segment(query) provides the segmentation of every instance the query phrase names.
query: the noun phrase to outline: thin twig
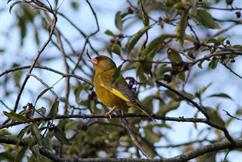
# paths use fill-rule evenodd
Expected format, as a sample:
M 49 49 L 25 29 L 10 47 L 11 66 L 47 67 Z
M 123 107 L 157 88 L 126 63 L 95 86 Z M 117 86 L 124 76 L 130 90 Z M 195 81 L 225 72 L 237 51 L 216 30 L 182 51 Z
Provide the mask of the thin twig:
M 238 120 L 242 121 L 242 119 L 241 119 L 230 114 L 228 111 L 224 110 L 222 111 L 225 111 L 228 116 L 237 120 Z
M 84 78 L 74 74 L 66 74 L 52 68 L 45 66 L 36 65 L 35 68 L 40 69 L 46 70 L 60 75 L 64 77 L 72 77 L 85 82 L 86 83 L 90 85 L 92 85 L 91 81 L 88 80 Z M 32 65 L 28 65 L 26 66 L 17 67 L 10 69 L 9 69 L 1 73 L 0 76 L 1 77 L 9 73 L 15 72 L 16 71 L 29 69 L 31 66 Z
M 206 111 L 205 107 L 201 106 L 194 101 L 190 99 L 178 91 L 159 81 L 156 81 L 156 83 L 160 86 L 162 86 L 168 89 L 180 97 L 184 99 L 190 103 L 200 111 L 206 118 L 206 124 L 207 124 L 213 127 L 222 131 L 223 131 L 223 132 L 225 136 L 230 142 L 231 144 L 231 148 L 234 144 L 234 140 L 233 139 L 226 128 L 212 122 L 211 121 L 209 116 L 207 112 Z
M 45 43 L 43 44 L 42 48 L 38 51 L 37 55 L 34 60 L 34 61 L 29 70 L 28 73 L 25 78 L 18 94 L 17 97 L 14 108 L 14 110 L 12 111 L 16 112 L 21 96 L 26 84 L 27 84 L 27 82 L 30 76 L 29 74 L 31 74 L 40 56 L 43 52 L 51 40 L 53 34 L 55 30 L 55 28 L 57 21 L 57 17 L 55 13 L 55 12 L 51 11 L 53 12 L 51 12 L 54 18 L 53 22 L 52 23 L 51 30 L 49 34 L 49 36 Z
M 196 143 L 200 143 L 207 142 L 214 143 L 217 141 L 213 140 L 201 139 L 203 140 L 195 140 L 191 141 L 178 144 L 163 145 L 161 146 L 154 146 L 157 148 L 171 148 L 184 146 L 191 145 Z
M 238 74 L 228 66 L 226 64 L 222 63 L 222 65 L 232 73 L 241 79 L 242 79 L 242 76 L 241 76 Z

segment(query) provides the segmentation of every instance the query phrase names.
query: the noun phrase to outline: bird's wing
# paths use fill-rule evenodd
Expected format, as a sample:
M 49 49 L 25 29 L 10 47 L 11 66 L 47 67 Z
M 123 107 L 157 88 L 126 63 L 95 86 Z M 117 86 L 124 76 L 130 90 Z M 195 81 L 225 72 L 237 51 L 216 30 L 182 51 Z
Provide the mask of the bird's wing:
M 108 90 L 115 95 L 125 101 L 130 106 L 134 106 L 138 108 L 142 111 L 152 120 L 152 118 L 150 114 L 147 111 L 140 103 L 136 95 L 128 86 L 128 85 L 125 80 L 122 76 L 119 76 L 113 83 L 113 75 L 115 71 L 115 69 L 114 69 L 103 72 L 99 77 L 100 77 L 100 85 L 104 88 Z
M 128 85 L 123 77 L 121 76 L 114 81 L 116 82 L 113 82 L 113 76 L 115 69 L 114 69 L 103 72 L 103 73 L 99 75 L 101 81 L 100 85 L 111 92 L 112 93 L 117 96 L 123 100 L 127 102 L 131 102 L 135 100 L 137 100 L 137 96 L 135 94 L 128 86 Z

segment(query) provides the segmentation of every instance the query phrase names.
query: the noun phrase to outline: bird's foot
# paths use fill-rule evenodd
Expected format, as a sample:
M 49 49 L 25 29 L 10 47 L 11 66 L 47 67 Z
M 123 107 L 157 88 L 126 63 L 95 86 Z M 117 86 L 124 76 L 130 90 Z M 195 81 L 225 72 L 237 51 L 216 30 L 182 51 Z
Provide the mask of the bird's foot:
M 121 115 L 122 117 L 126 115 L 127 114 L 123 111 L 121 111 Z
M 107 119 L 110 119 L 108 120 L 112 119 L 112 115 L 111 117 L 112 113 L 112 111 L 111 113 L 110 111 L 106 113 Z
M 111 116 L 112 112 L 116 109 L 115 105 L 110 111 L 106 113 L 106 115 L 110 121 L 110 119 L 113 117 Z

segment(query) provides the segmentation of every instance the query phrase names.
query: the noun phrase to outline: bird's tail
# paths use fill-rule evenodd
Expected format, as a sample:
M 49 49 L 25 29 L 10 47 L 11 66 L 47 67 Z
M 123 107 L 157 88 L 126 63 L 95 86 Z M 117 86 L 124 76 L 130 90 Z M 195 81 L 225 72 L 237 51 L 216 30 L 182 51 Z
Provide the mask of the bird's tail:
M 120 118 L 121 122 L 128 132 L 131 138 L 131 139 L 139 150 L 148 158 L 152 158 L 156 155 L 154 155 L 143 147 L 140 143 L 135 134 L 133 131 L 133 130 L 130 124 L 126 118 Z

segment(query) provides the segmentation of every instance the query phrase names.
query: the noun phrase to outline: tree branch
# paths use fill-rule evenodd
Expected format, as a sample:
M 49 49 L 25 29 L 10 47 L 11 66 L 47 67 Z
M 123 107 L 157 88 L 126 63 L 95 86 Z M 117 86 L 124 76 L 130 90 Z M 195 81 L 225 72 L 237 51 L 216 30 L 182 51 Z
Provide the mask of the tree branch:
M 222 131 L 223 131 L 224 134 L 226 138 L 230 141 L 231 145 L 232 148 L 234 144 L 234 142 L 232 136 L 231 136 L 226 128 L 216 124 L 212 122 L 211 121 L 209 116 L 207 112 L 206 111 L 205 107 L 199 105 L 199 104 L 192 100 L 187 97 L 178 91 L 170 87 L 164 83 L 160 82 L 161 81 L 156 81 L 156 83 L 160 86 L 162 86 L 168 89 L 177 95 L 184 99 L 190 103 L 195 107 L 206 117 L 206 121 L 205 123 L 213 127 Z
M 31 73 L 33 70 L 40 56 L 43 52 L 51 40 L 53 33 L 54 35 L 55 28 L 57 21 L 57 17 L 55 11 L 51 10 L 52 11 L 48 11 L 53 15 L 54 19 L 52 23 L 51 21 L 52 25 L 51 23 L 51 28 L 48 38 L 45 43 L 44 43 L 42 47 L 38 52 L 28 72 L 28 73 L 25 78 L 20 89 L 19 93 L 18 93 L 14 108 L 14 110 L 12 111 L 16 112 L 22 93 L 25 87 L 25 85 L 26 85 Z
M 60 75 L 64 77 L 72 77 L 85 82 L 89 84 L 90 85 L 92 85 L 91 81 L 88 80 L 84 78 L 74 74 L 66 74 L 52 68 L 45 66 L 36 65 L 34 68 L 46 70 Z M 26 65 L 28 66 L 23 66 L 10 69 L 7 70 L 1 73 L 0 72 L 0 77 L 1 77 L 9 73 L 21 70 L 25 70 L 30 68 L 32 66 L 30 65 Z
M 0 136 L 0 143 L 9 144 L 18 145 L 23 147 L 26 146 L 30 146 L 31 142 L 24 140 L 20 140 L 20 141 L 16 138 L 11 137 L 7 136 Z M 41 154 L 46 157 L 54 161 L 62 161 L 64 160 L 53 153 L 49 150 L 45 148 L 39 148 L 40 154 Z
M 85 119 L 96 119 L 101 118 L 106 119 L 110 118 L 105 115 L 88 115 L 82 114 L 84 115 L 58 115 L 55 117 L 41 117 L 30 119 L 25 120 L 27 121 L 21 122 L 15 122 L 7 124 L 0 125 L 0 129 L 11 127 L 17 125 L 24 124 L 32 122 L 45 121 L 61 119 L 68 119 L 72 118 Z M 175 117 L 168 117 L 154 114 L 152 115 L 151 115 L 153 119 L 160 120 L 170 121 L 183 122 L 204 123 L 208 122 L 203 118 L 193 118 Z M 144 114 L 125 114 L 123 115 L 112 115 L 112 118 L 141 118 L 149 120 L 149 118 Z
M 71 158 L 61 158 L 53 153 L 49 150 L 44 148 L 40 148 L 40 153 L 50 159 L 54 161 L 58 161 L 79 162 L 91 162 L 89 161 L 96 162 L 184 162 L 192 159 L 202 155 L 206 153 L 227 149 L 230 149 L 231 144 L 227 141 L 220 141 L 222 142 L 218 142 L 204 146 L 198 148 L 194 150 L 171 158 L 163 159 L 128 159 L 122 158 L 118 159 L 114 158 L 87 158 L 83 159 L 70 157 Z M 21 146 L 28 146 L 30 142 L 23 140 L 19 142 L 16 138 L 4 136 L 0 136 L 0 143 L 11 144 L 17 145 L 18 144 Z M 234 143 L 235 143 L 235 147 L 233 148 L 242 148 L 242 140 L 235 140 Z

